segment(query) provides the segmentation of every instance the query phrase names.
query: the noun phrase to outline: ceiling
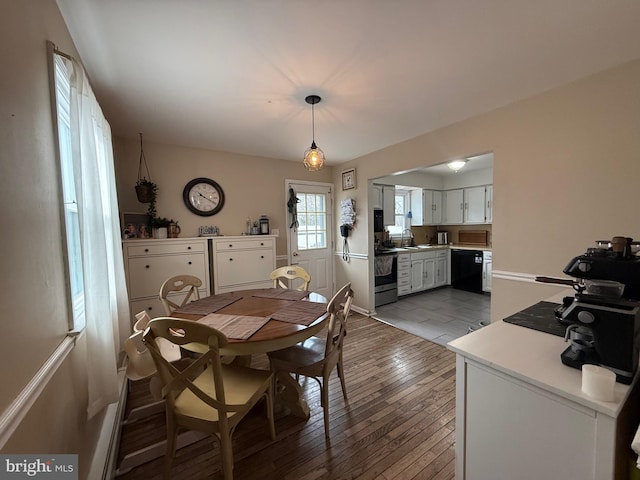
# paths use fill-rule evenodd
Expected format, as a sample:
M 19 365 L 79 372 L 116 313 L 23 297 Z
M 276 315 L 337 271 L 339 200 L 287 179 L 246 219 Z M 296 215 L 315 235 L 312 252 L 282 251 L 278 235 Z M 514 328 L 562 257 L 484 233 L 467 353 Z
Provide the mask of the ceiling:
M 588 75 L 640 57 L 640 1 L 634 0 L 330 0 L 322 1 L 300 0 L 57 0 L 62 13 L 114 135 L 134 139 L 141 131 L 147 141 L 299 161 L 312 140 L 311 107 L 303 99 L 310 94 L 319 94 L 323 101 L 315 106 L 315 141 L 324 150 L 328 164 L 338 164 Z

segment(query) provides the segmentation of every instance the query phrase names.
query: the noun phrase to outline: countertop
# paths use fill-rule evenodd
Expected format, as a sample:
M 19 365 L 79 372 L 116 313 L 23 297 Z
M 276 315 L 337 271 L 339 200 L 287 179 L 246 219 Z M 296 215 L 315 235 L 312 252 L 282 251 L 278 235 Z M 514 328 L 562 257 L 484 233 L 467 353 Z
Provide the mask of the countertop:
M 580 370 L 564 365 L 560 359 L 560 354 L 568 347 L 563 338 L 505 322 L 498 321 L 448 343 L 448 349 L 464 357 L 494 369 L 606 415 L 616 418 L 631 390 L 630 386 L 619 383 L 615 384 L 615 400 L 611 402 L 604 402 L 592 399 L 583 393 L 581 389 L 582 375 Z M 559 304 L 564 293 L 547 300 Z M 567 290 L 571 296 L 572 290 Z
M 438 245 L 422 244 L 412 247 L 398 247 L 386 248 L 381 250 L 375 251 L 375 255 L 387 255 L 395 253 L 412 253 L 431 250 L 454 249 L 476 250 L 485 251 L 491 251 L 491 247 L 483 245 L 461 244 Z

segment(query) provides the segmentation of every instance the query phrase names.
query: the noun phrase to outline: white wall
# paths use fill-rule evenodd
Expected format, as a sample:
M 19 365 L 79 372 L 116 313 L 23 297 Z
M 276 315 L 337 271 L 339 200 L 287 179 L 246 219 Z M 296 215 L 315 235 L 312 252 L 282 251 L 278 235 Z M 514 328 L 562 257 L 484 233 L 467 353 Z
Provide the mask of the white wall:
M 342 165 L 342 169 L 355 167 L 360 178 L 359 185 L 365 185 L 364 180 L 386 176 L 392 173 L 442 163 L 452 158 L 463 158 L 480 151 L 493 152 L 494 218 L 492 227 L 494 271 L 556 276 L 573 256 L 583 253 L 597 239 L 621 235 L 640 238 L 640 220 L 637 214 L 640 140 L 638 130 L 640 116 L 640 59 L 536 96 L 381 150 Z M 492 320 L 499 319 L 550 295 L 550 286 L 497 279 L 492 286 Z M 369 304 L 373 309 L 372 280 L 373 250 L 367 243 L 370 226 L 360 223 L 351 237 L 352 251 L 368 252 L 368 257 L 340 265 L 338 282 L 353 281 L 356 298 L 369 297 Z M 366 188 L 348 191 L 356 200 L 360 209 L 366 211 L 368 201 Z M 334 174 L 334 182 L 339 182 L 339 174 Z M 338 202 L 345 195 L 338 191 Z
M 5 410 L 48 358 L 66 335 L 69 312 L 67 308 L 61 221 L 61 209 L 50 97 L 46 40 L 52 41 L 62 50 L 73 55 L 77 54 L 54 0 L 25 1 L 17 0 L 1 0 L 0 39 L 5 67 L 0 76 L 0 94 L 2 98 L 0 121 L 0 202 L 3 206 L 2 220 L 5 226 L 2 238 L 3 254 L 0 258 L 1 269 L 5 279 L 0 295 L 3 312 L 2 330 L 3 338 L 0 350 L 0 412 Z M 85 343 L 80 340 L 13 435 L 2 449 L 2 453 L 79 453 L 80 478 L 84 478 L 95 446 L 102 417 L 86 422 L 87 380 L 83 366 L 86 361 Z

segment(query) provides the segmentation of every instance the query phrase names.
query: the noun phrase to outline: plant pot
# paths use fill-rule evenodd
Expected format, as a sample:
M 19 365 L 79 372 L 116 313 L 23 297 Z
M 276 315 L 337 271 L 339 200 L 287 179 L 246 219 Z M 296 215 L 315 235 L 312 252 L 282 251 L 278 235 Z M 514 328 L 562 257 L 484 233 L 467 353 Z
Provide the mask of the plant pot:
M 168 228 L 166 227 L 160 227 L 158 228 L 154 228 L 153 231 L 153 238 L 158 239 L 164 239 L 168 238 Z
M 139 202 L 144 203 L 149 203 L 153 201 L 154 195 L 153 185 L 147 185 L 143 184 L 141 185 L 136 185 L 135 188 L 137 196 Z

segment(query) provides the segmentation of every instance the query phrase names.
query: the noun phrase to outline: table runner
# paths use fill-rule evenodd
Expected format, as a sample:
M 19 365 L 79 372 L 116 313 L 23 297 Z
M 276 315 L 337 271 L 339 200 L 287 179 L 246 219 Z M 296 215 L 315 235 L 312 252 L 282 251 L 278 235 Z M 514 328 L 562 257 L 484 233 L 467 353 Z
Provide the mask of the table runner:
M 198 314 L 205 315 L 219 310 L 241 299 L 241 296 L 228 294 L 222 294 L 218 295 L 215 295 L 196 300 L 174 310 L 174 313 L 189 314 Z
M 236 315 L 232 315 L 212 313 L 198 320 L 198 321 L 214 328 L 222 332 L 227 338 L 245 340 L 249 338 L 265 324 L 269 321 L 269 317 L 263 317 Z
M 311 293 L 308 291 L 303 291 L 292 289 L 272 288 L 274 289 L 264 289 L 263 291 L 252 294 L 253 297 L 268 298 L 272 298 L 276 299 L 297 301 L 306 297 Z
M 327 307 L 327 303 L 321 303 L 305 301 L 298 301 L 277 311 L 271 315 L 271 319 L 304 325 L 307 326 L 326 312 Z

